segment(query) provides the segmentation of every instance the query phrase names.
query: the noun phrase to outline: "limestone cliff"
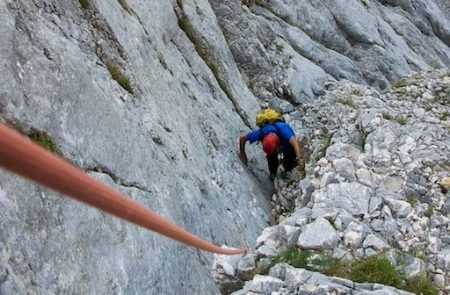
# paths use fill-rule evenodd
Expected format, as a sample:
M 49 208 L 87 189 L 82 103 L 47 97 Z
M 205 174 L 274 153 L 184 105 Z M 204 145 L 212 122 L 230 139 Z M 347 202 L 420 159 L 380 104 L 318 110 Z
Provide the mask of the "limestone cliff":
M 301 117 L 305 112 L 301 104 L 315 99 L 323 93 L 324 81 L 346 79 L 381 89 L 410 71 L 450 66 L 448 1 L 320 1 L 257 1 L 253 2 L 201 0 L 188 1 L 98 0 L 61 1 L 47 0 L 5 0 L 0 2 L 0 70 L 0 120 L 28 135 L 45 134 L 54 143 L 57 153 L 83 170 L 179 225 L 217 244 L 252 247 L 269 220 L 271 184 L 268 184 L 264 158 L 256 146 L 249 147 L 250 169 L 246 169 L 238 160 L 235 153 L 237 136 L 252 127 L 254 115 L 264 100 L 288 113 L 298 131 L 302 126 Z M 0 293 L 37 294 L 58 293 L 95 294 L 214 294 L 220 292 L 210 274 L 212 255 L 190 248 L 87 207 L 1 170 L 0 181 Z

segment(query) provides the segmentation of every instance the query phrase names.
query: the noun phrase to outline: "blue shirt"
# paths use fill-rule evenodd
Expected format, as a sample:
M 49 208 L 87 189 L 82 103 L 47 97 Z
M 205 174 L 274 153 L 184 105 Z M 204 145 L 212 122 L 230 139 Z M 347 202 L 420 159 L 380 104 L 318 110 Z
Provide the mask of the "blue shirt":
M 291 127 L 287 124 L 283 122 L 276 122 L 273 124 L 265 124 L 262 128 L 251 131 L 247 133 L 247 140 L 251 143 L 258 141 L 262 141 L 263 139 L 268 133 L 273 132 L 279 136 L 280 142 L 280 152 L 284 151 L 288 145 L 290 145 L 289 141 L 291 137 L 295 135 Z M 278 133 L 276 126 L 272 126 L 276 124 L 279 131 Z

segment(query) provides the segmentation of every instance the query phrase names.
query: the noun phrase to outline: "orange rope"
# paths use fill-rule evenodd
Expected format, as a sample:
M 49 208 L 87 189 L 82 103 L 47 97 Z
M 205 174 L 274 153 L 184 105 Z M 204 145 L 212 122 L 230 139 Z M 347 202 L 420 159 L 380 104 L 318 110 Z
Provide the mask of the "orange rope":
M 90 177 L 82 171 L 60 158 L 47 151 L 30 140 L 0 123 L 0 166 L 29 179 L 73 198 L 123 219 L 199 249 L 220 254 L 234 255 L 246 252 L 246 248 L 236 249 L 225 249 L 215 245 L 196 236 L 145 208 L 104 184 Z

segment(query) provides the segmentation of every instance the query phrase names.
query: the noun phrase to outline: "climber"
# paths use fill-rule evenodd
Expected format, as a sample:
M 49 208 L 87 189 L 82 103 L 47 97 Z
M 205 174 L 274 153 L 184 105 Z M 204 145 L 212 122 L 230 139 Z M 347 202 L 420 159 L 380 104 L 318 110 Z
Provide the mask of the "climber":
M 297 164 L 304 179 L 305 167 L 305 163 L 301 151 L 300 146 L 292 129 L 291 126 L 282 121 L 276 121 L 272 123 L 267 123 L 252 131 L 242 134 L 239 139 L 239 156 L 241 161 L 247 166 L 247 158 L 245 150 L 245 145 L 246 141 L 253 143 L 258 141 L 262 142 L 263 149 L 266 154 L 271 180 L 275 179 L 280 162 L 278 155 L 282 153 L 283 157 L 282 163 L 285 171 L 289 173 Z

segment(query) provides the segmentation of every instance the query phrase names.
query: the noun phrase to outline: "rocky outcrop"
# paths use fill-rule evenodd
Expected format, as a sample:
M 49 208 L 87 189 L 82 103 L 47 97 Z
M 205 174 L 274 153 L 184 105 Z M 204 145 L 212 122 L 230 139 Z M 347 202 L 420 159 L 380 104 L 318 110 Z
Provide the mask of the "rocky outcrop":
M 412 1 L 364 1 L 360 0 L 344 1 L 302 1 L 272 0 L 242 1 L 243 6 L 237 1 L 222 1 L 210 0 L 231 50 L 238 64 L 246 75 L 253 90 L 259 98 L 271 100 L 273 96 L 298 104 L 314 99 L 322 90 L 323 82 L 330 77 L 340 80 L 345 79 L 383 89 L 402 76 L 412 71 L 425 70 L 437 67 L 447 67 L 450 63 L 450 19 L 448 2 L 442 0 Z
M 128 5 L 124 7 L 117 1 L 4 1 L 0 2 L 1 36 L 0 119 L 26 134 L 34 130 L 45 131 L 54 142 L 60 155 L 85 171 L 166 218 L 212 242 L 237 247 L 251 245 L 268 220 L 269 208 L 264 187 L 236 161 L 234 150 L 236 136 L 247 127 L 242 118 L 253 116 L 258 104 L 243 82 L 217 24 L 209 22 L 215 18 L 207 3 L 200 2 L 194 12 L 206 17 L 192 16 L 191 26 L 200 39 L 219 48 L 218 52 L 211 55 L 221 70 L 217 77 L 180 26 L 176 10 L 184 9 L 189 17 L 192 10 L 187 4 L 182 8 L 169 2 L 119 1 Z M 123 293 L 169 294 L 211 294 L 219 292 L 210 275 L 212 256 L 128 224 L 0 170 L 0 294 L 22 293 L 39 294 L 57 293 L 100 294 Z M 221 79 L 230 87 L 227 94 L 221 87 Z M 112 76 L 111 65 L 115 66 L 116 77 Z M 209 24 L 206 32 L 201 29 L 205 22 Z
M 441 185 L 441 180 L 449 175 L 450 143 L 450 108 L 448 101 L 450 90 L 450 71 L 443 71 L 418 73 L 404 78 L 382 93 L 368 87 L 345 82 L 327 84 L 328 90 L 317 102 L 307 106 L 303 117 L 304 135 L 312 143 L 309 147 L 311 154 L 307 177 L 297 182 L 287 179 L 282 190 L 287 199 L 296 199 L 296 206 L 293 212 L 285 212 L 279 224 L 265 229 L 257 240 L 254 251 L 255 255 L 249 254 L 242 260 L 252 258 L 254 267 L 250 270 L 240 268 L 242 262 L 235 264 L 236 288 L 242 287 L 248 273 L 265 273 L 263 265 L 270 266 L 270 261 L 284 250 L 298 247 L 305 250 L 329 251 L 329 256 L 344 260 L 352 260 L 384 253 L 394 266 L 400 267 L 407 278 L 422 277 L 427 273 L 434 285 L 444 294 L 449 292 L 448 286 L 450 281 L 448 266 L 450 242 L 447 235 L 450 228 L 450 217 L 445 208 L 449 195 L 447 188 Z M 346 294 L 346 287 L 359 294 L 355 284 L 349 281 L 342 286 L 334 286 L 333 279 L 283 265 L 271 267 L 268 276 L 257 276 L 248 282 L 242 290 L 232 294 L 243 294 L 279 292 L 279 294 L 301 294 L 305 287 L 314 295 L 325 291 L 338 290 L 338 294 Z M 400 291 L 386 289 L 384 294 L 404 294 Z M 221 264 L 215 264 L 215 271 L 221 273 Z M 311 282 L 310 277 L 322 277 Z M 323 130 L 317 130 L 316 126 L 321 126 Z
M 280 264 L 273 267 L 270 271 L 268 276 L 256 275 L 254 279 L 247 284 L 242 291 L 233 292 L 234 295 L 255 294 L 274 294 L 271 292 L 282 295 L 295 294 L 356 294 L 360 295 L 365 294 L 378 294 L 401 295 L 413 295 L 414 293 L 407 292 L 390 287 L 376 284 L 362 284 L 354 283 L 348 280 L 335 277 L 328 277 L 319 273 L 309 271 L 302 269 L 296 269 L 286 264 Z

